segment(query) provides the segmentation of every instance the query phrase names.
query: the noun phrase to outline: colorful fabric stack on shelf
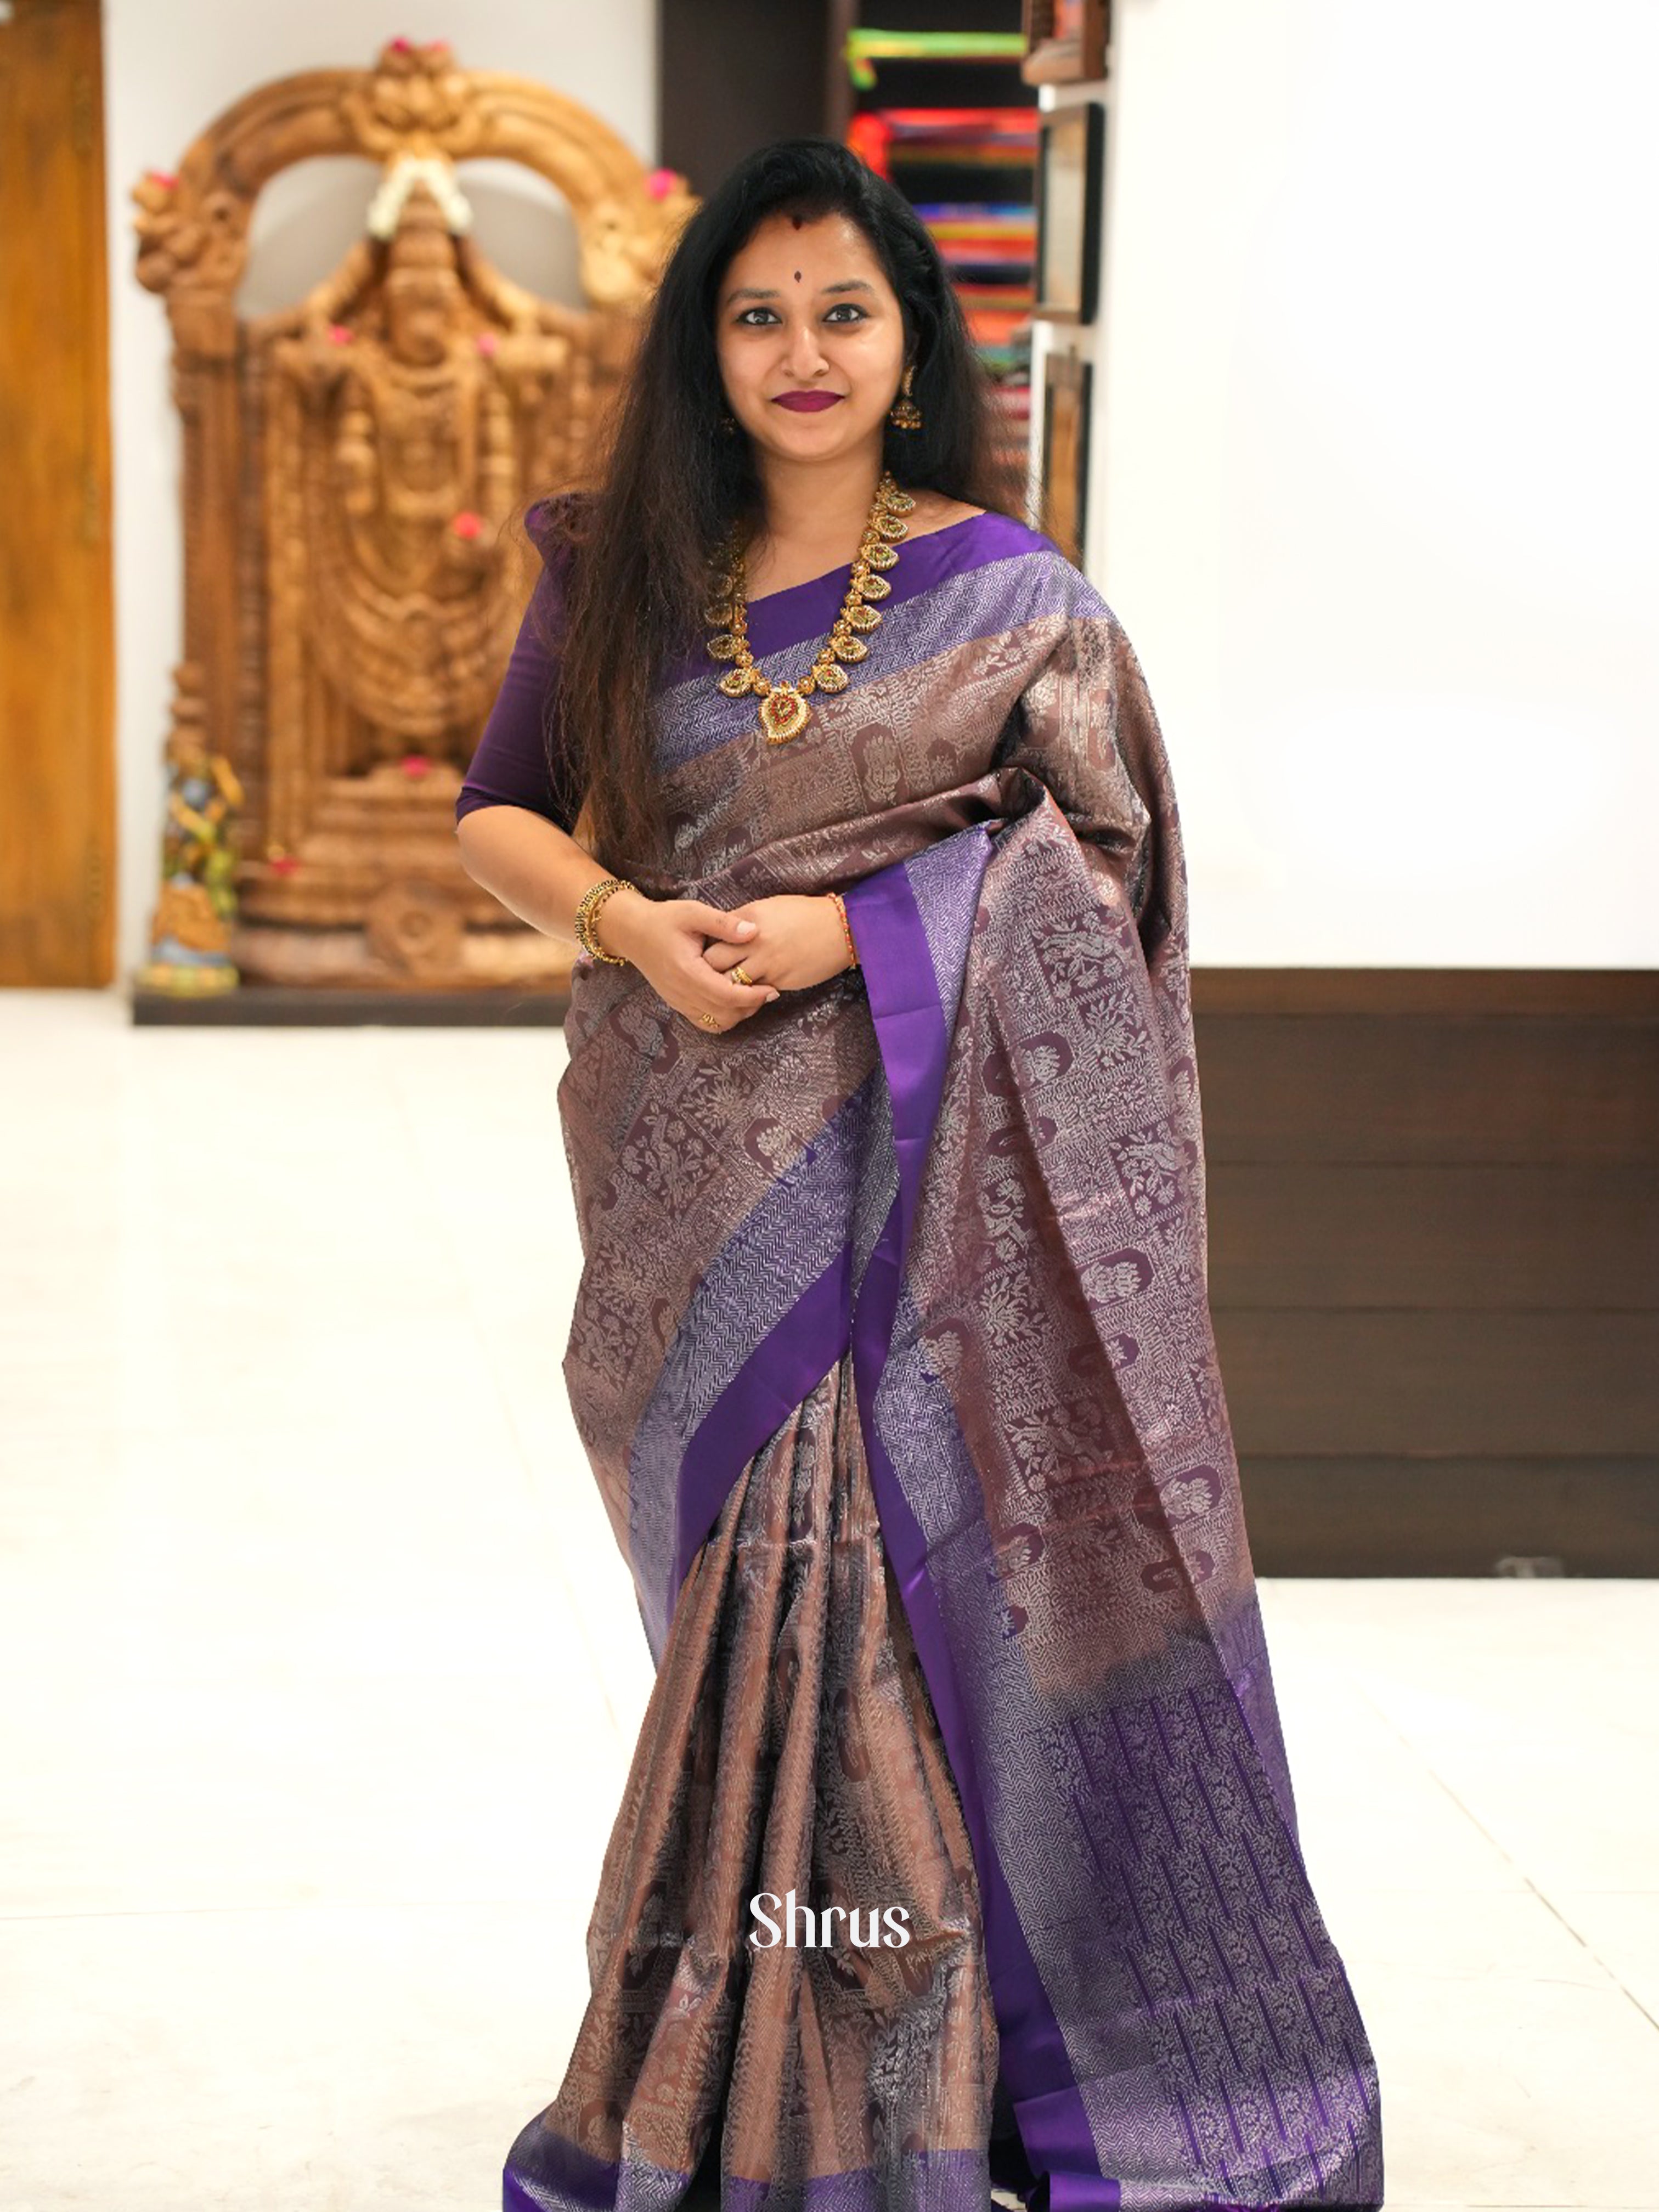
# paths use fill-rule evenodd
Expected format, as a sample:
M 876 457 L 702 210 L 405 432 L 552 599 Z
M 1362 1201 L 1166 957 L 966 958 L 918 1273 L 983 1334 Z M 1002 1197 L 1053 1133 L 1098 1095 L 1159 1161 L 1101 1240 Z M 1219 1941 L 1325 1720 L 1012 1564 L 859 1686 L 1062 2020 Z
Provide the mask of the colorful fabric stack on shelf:
M 975 341 L 994 374 L 1004 376 L 1029 360 L 1029 331 L 1034 301 L 1035 214 L 1030 204 L 916 203 L 916 211 L 935 240 L 954 283 Z
M 1035 299 L 1036 231 L 1035 184 L 1040 112 L 1017 71 L 1025 43 L 1020 32 L 890 31 L 866 26 L 849 30 L 844 51 L 858 106 L 846 137 L 871 168 L 905 193 L 933 236 L 951 273 L 977 350 L 998 387 L 1009 447 L 1022 453 L 1030 447 L 1031 317 Z M 1007 88 L 1012 100 L 971 106 L 878 104 L 878 64 L 895 69 L 906 92 L 915 87 L 917 64 L 950 67 L 957 90 L 964 67 L 983 71 L 989 91 Z M 974 191 L 975 172 L 986 177 L 984 199 L 961 198 Z
M 892 181 L 894 167 L 922 162 L 1000 168 L 1032 168 L 1037 155 L 1038 109 L 1031 107 L 935 108 L 884 108 L 856 113 L 848 126 L 848 140 L 876 172 Z
M 853 84 L 857 91 L 874 90 L 877 82 L 875 65 L 878 61 L 998 62 L 1018 64 L 1024 53 L 1026 43 L 1023 32 L 898 31 L 855 26 L 846 34 L 845 52 Z

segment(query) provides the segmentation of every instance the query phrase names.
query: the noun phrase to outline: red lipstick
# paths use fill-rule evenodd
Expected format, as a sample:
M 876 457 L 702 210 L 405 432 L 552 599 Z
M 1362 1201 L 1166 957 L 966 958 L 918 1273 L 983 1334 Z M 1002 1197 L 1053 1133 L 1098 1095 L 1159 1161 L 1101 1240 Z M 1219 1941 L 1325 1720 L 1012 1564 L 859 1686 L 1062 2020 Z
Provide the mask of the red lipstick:
M 779 395 L 773 403 L 796 411 L 819 411 L 840 403 L 842 395 L 824 392 L 796 392 Z

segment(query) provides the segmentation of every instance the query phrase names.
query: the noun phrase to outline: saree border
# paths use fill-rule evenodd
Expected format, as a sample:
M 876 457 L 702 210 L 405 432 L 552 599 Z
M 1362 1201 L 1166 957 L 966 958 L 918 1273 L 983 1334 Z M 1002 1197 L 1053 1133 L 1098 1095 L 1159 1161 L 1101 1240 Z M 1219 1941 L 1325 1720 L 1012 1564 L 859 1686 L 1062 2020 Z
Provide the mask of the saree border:
M 875 1413 L 882 1376 L 888 1361 L 908 1250 L 943 1091 L 951 1027 L 907 860 L 854 884 L 845 896 L 888 1082 L 900 1187 L 860 1288 L 853 1322 L 852 1346 L 861 1425 L 884 1536 L 953 1771 L 976 1861 L 987 1957 L 1001 2045 L 1000 2071 L 1012 2095 L 1028 2160 L 1042 2177 L 1030 2202 L 1055 2212 L 1118 2212 L 1121 2187 L 1102 2173 L 1092 2131 L 1058 2021 L 1031 1953 L 993 1838 L 966 1712 L 958 1691 L 943 1616 L 927 1571 L 926 1540 L 879 1432 Z M 994 830 L 978 823 L 944 844 L 973 840 L 977 866 L 956 895 L 977 894 L 993 850 Z

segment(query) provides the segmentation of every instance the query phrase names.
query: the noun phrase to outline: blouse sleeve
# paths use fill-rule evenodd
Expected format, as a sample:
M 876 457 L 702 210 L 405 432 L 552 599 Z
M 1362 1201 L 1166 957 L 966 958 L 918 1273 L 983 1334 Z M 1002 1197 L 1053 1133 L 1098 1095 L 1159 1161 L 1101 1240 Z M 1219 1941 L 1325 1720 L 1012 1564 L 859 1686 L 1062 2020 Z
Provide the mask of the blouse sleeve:
M 548 501 L 539 501 L 526 514 L 525 527 L 544 562 L 520 625 L 501 684 L 462 783 L 455 807 L 455 820 L 480 807 L 505 803 L 540 813 L 568 832 L 573 828 L 582 804 L 558 706 L 556 642 L 562 629 L 569 550 L 551 538 L 547 524 Z

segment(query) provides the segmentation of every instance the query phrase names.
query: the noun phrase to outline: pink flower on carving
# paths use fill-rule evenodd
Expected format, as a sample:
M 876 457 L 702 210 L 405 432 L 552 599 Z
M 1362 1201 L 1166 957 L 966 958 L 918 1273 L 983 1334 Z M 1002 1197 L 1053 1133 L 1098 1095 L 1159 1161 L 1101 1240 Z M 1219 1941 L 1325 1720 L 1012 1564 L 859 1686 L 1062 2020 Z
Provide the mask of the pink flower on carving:
M 447 54 L 451 50 L 451 43 L 444 39 L 429 42 L 426 49 L 428 53 L 434 55 Z
M 299 869 L 301 863 L 296 857 L 284 854 L 270 856 L 268 865 L 273 873 L 284 877 L 290 876 Z
M 480 356 L 488 358 L 492 357 L 498 352 L 499 340 L 496 332 L 485 329 L 477 332 L 475 338 L 476 349 Z
M 411 42 L 407 37 L 398 36 L 391 40 L 389 44 L 389 51 L 397 53 L 407 53 L 413 50 Z
M 652 197 L 659 200 L 668 198 L 684 180 L 678 173 L 665 167 L 659 167 L 649 173 L 646 179 L 646 189 Z
M 175 190 L 179 180 L 177 173 L 152 169 L 146 172 L 148 179 L 164 190 Z
M 465 540 L 474 540 L 479 536 L 482 527 L 482 517 L 470 510 L 462 510 L 454 514 L 450 526 L 453 534 Z
M 327 333 L 330 341 L 336 345 L 345 345 L 353 342 L 354 334 L 349 327 L 337 322 L 329 325 Z
M 403 756 L 398 764 L 405 776 L 412 780 L 418 780 L 425 776 L 430 770 L 432 763 L 428 757 L 416 752 Z

